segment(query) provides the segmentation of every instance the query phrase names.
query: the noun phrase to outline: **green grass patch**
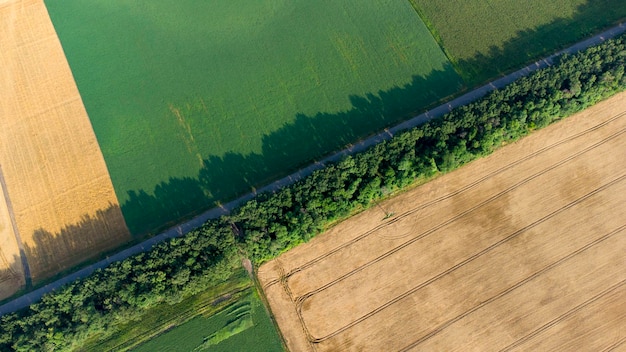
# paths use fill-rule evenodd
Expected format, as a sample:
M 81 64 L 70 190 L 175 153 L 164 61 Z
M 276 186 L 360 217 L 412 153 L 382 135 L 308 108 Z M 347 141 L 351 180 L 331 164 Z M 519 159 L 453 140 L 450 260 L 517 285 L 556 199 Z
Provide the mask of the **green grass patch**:
M 528 0 L 524 1 L 514 0 L 409 0 L 420 14 L 466 81 L 471 84 L 480 83 L 578 41 L 618 22 L 626 17 L 626 2 L 615 0 Z
M 209 349 L 213 346 L 219 345 L 222 342 L 254 326 L 254 322 L 252 318 L 251 302 L 247 301 L 239 304 L 233 304 L 234 307 L 228 307 L 226 314 L 228 317 L 226 324 L 221 328 L 205 337 L 203 343 L 195 348 L 194 351 L 204 351 Z
M 175 222 L 287 173 L 319 156 L 340 148 L 399 120 L 459 90 L 461 81 L 429 31 L 408 2 L 393 0 L 361 1 L 257 0 L 222 0 L 206 1 L 184 0 L 46 0 L 51 19 L 59 36 L 102 150 L 127 222 L 133 234 L 141 234 Z M 375 109 L 361 110 L 373 101 L 380 102 Z
M 176 304 L 163 303 L 147 311 L 142 315 L 140 323 L 133 321 L 116 327 L 115 331 L 106 337 L 100 336 L 95 336 L 86 342 L 78 351 L 127 351 L 177 326 L 184 324 L 197 317 L 210 317 L 230 307 L 250 305 L 250 296 L 253 289 L 253 283 L 249 278 L 245 270 L 240 270 L 225 282 L 193 296 L 187 298 Z
M 172 329 L 134 349 L 135 352 L 154 352 L 161 351 L 165 352 L 212 351 L 284 351 L 281 342 L 273 324 L 253 287 L 246 290 L 246 295 L 231 304 L 217 314 L 211 315 L 199 315 L 185 323 Z

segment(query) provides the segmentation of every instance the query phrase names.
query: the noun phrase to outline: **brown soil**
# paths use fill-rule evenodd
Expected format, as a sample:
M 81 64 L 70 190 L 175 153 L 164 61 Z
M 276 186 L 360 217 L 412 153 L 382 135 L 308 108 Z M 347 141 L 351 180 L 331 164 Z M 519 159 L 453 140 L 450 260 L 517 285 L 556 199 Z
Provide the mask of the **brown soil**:
M 381 351 L 432 350 L 444 351 L 493 350 L 568 350 L 597 351 L 626 342 L 626 266 L 623 256 L 626 251 L 626 94 L 622 93 L 585 111 L 540 131 L 489 156 L 382 203 L 337 225 L 328 232 L 260 267 L 258 277 L 289 348 L 293 351 Z M 396 214 L 385 220 L 385 212 Z
M 65 56 L 42 0 L 6 0 L 0 2 L 0 87 L 3 96 L 0 102 L 0 115 L 2 126 L 0 130 L 0 160 L 17 225 L 18 233 L 24 244 L 33 280 L 42 279 L 116 246 L 130 238 L 115 195 L 106 166 Z M 9 235 L 3 233 L 2 241 L 8 240 Z

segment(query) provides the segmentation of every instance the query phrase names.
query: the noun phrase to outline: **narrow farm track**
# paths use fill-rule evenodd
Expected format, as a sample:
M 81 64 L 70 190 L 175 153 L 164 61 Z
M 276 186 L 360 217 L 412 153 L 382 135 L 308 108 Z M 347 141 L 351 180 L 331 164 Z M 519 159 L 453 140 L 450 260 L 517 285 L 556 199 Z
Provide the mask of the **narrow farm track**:
M 23 245 L 16 228 L 15 219 L 11 208 L 11 204 L 7 193 L 1 165 L 0 166 L 0 192 L 2 195 L 0 198 L 0 299 L 9 296 L 28 283 L 30 276 L 28 272 L 28 263 L 23 253 Z
M 626 268 L 621 254 L 626 250 L 626 210 L 622 206 L 626 192 L 626 139 L 626 92 L 505 147 L 487 157 L 380 204 L 383 208 L 401 214 L 395 218 L 382 220 L 381 209 L 374 208 L 347 220 L 309 242 L 259 267 L 258 276 L 285 339 L 292 350 L 328 351 L 427 350 L 559 350 L 568 341 L 576 341 L 583 351 L 609 350 L 621 344 L 620 328 L 626 321 L 626 303 L 620 299 L 626 289 Z
M 348 247 L 355 245 L 357 242 L 362 241 L 388 227 L 400 222 L 404 219 L 428 207 L 430 207 L 468 191 L 489 180 L 515 167 L 523 166 L 523 162 L 529 161 L 533 158 L 581 137 L 602 127 L 613 130 L 614 126 L 609 124 L 619 119 L 623 118 L 626 114 L 621 113 L 603 122 L 575 135 L 551 145 L 536 151 L 529 155 L 504 166 L 462 187 L 442 196 L 419 205 L 379 225 L 347 242 L 343 243 L 337 247 L 303 264 L 291 269 L 288 273 L 281 277 L 280 280 L 287 281 L 293 276 Z M 601 145 L 612 138 L 616 138 L 624 133 L 624 128 L 606 138 L 592 145 L 583 150 L 568 156 L 560 162 L 551 167 L 554 168 Z M 476 205 L 473 209 L 469 209 L 463 214 L 459 214 L 445 223 L 439 224 L 431 229 L 440 228 L 455 221 L 459 218 L 480 207 L 506 193 L 505 191 L 495 195 L 491 199 L 483 201 L 483 203 Z M 512 186 L 509 191 L 531 180 L 530 177 L 519 182 L 516 186 Z M 532 176 L 535 178 L 549 170 L 545 169 Z M 276 283 L 278 279 L 266 283 L 266 287 Z M 505 175 L 507 179 L 516 175 Z M 479 199 L 473 195 L 471 199 Z M 392 239 L 388 235 L 385 239 Z M 429 235 L 425 233 L 423 236 Z M 376 247 L 380 246 L 376 243 Z
M 3 174 L 1 164 L 0 166 L 0 187 L 2 190 L 4 201 L 6 205 L 7 211 L 10 218 L 11 226 L 13 234 L 19 250 L 19 255 L 21 262 L 22 268 L 22 272 L 24 277 L 25 283 L 27 287 L 32 283 L 31 280 L 30 270 L 27 258 L 26 257 L 23 243 L 20 237 L 12 207 L 12 204 L 7 192 L 6 182 Z M 4 261 L 7 261 L 3 254 Z
M 122 260 L 133 255 L 150 250 L 155 244 L 168 239 L 180 236 L 198 227 L 208 220 L 228 213 L 241 204 L 253 198 L 259 193 L 276 191 L 301 179 L 324 167 L 326 163 L 340 161 L 344 156 L 355 154 L 383 141 L 391 138 L 396 134 L 407 129 L 420 125 L 434 118 L 439 117 L 457 107 L 467 104 L 480 98 L 493 90 L 501 88 L 521 77 L 525 76 L 539 69 L 549 66 L 554 58 L 565 53 L 573 53 L 602 42 L 626 31 L 626 26 L 621 24 L 557 53 L 469 92 L 451 101 L 359 142 L 346 149 L 329 156 L 268 185 L 258 189 L 254 192 L 247 194 L 220 207 L 208 211 L 191 220 L 170 229 L 152 238 L 58 280 L 0 306 L 0 315 L 27 307 L 31 303 L 39 300 L 44 294 L 59 288 L 65 284 L 87 276 L 97 269 L 105 267 L 116 261 Z M 408 218 L 411 214 L 405 214 Z

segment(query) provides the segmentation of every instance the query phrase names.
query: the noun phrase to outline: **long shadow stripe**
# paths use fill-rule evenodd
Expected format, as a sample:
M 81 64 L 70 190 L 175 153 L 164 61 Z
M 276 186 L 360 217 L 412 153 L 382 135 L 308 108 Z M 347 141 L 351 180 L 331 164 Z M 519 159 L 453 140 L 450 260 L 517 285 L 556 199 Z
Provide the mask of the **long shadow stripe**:
M 17 225 L 13 210 L 12 203 L 9 196 L 7 187 L 1 165 L 0 166 L 0 184 L 3 190 L 3 194 L 7 207 L 10 219 L 11 219 L 11 224 L 17 244 L 19 249 L 21 262 L 24 274 L 26 288 L 30 288 L 32 286 L 32 282 L 29 264 L 26 255 L 24 247 Z

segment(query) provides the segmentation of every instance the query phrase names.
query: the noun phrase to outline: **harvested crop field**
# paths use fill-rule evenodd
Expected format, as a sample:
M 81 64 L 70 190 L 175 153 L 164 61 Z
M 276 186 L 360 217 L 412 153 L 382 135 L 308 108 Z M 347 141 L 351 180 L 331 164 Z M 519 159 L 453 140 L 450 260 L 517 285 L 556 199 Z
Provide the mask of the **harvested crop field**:
M 0 89 L 3 94 L 0 104 L 0 163 L 6 187 L 5 198 L 9 199 L 16 226 L 16 239 L 21 238 L 33 282 L 44 279 L 130 239 L 104 161 L 77 88 L 43 1 L 39 0 L 0 1 Z M 14 242 L 8 238 L 14 235 L 11 230 L 3 230 L 0 243 Z
M 21 264 L 19 248 L 17 242 L 13 229 L 13 226 L 9 209 L 9 205 L 5 195 L 2 179 L 2 171 L 0 168 L 0 300 L 9 297 L 25 284 L 25 279 L 22 265 Z
M 626 137 L 626 93 L 622 93 L 585 111 L 537 132 L 484 158 L 380 204 L 339 224 L 324 234 L 260 267 L 258 276 L 288 347 L 294 351 L 357 351 L 459 350 L 564 350 L 597 351 L 622 345 L 626 342 L 626 264 L 622 256 L 626 251 Z M 385 212 L 396 214 L 385 220 Z

